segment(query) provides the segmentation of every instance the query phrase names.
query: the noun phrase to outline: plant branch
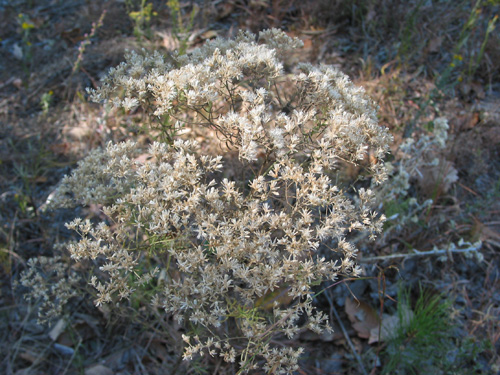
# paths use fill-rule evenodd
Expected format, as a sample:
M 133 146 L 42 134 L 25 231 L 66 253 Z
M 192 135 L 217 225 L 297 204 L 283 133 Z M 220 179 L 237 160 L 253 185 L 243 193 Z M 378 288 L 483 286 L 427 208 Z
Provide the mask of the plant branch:
M 481 242 L 476 242 L 470 246 L 465 248 L 434 249 L 430 251 L 420 251 L 416 249 L 413 249 L 413 253 L 399 254 L 394 254 L 382 256 L 369 257 L 361 259 L 359 263 L 366 263 L 375 262 L 381 260 L 393 259 L 400 258 L 408 258 L 421 256 L 442 255 L 448 255 L 454 253 L 470 253 L 475 252 L 479 253 L 479 249 L 481 248 L 482 244 Z

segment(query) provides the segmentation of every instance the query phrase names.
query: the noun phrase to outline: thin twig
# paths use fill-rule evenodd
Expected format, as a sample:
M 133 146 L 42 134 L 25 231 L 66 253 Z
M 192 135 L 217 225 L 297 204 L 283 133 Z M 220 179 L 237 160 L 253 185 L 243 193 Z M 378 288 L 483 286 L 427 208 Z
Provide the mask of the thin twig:
M 75 349 L 72 354 L 62 374 L 63 375 L 64 375 L 67 373 L 70 366 L 74 360 L 82 343 L 82 339 L 80 338 L 77 344 Z
M 330 295 L 331 291 L 327 290 L 328 291 L 324 294 L 326 297 L 330 306 L 331 310 L 334 314 L 336 319 L 339 324 L 348 344 L 359 365 L 360 368 L 363 375 L 368 375 L 368 374 L 365 369 L 363 364 L 361 358 L 357 352 L 344 326 L 334 305 Z
M 466 248 L 442 249 L 437 249 L 429 251 L 420 251 L 416 249 L 413 249 L 414 253 L 398 254 L 394 254 L 382 256 L 369 257 L 360 259 L 360 263 L 365 263 L 374 262 L 379 260 L 383 260 L 399 258 L 407 258 L 421 256 L 439 255 L 443 255 L 453 253 L 463 253 L 478 252 L 481 246 L 481 243 L 475 244 Z

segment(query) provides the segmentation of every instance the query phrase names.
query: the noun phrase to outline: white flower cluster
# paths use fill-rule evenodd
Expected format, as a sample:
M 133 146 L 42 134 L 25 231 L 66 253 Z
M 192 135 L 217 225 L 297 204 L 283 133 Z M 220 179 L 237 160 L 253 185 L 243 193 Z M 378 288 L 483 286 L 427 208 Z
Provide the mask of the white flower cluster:
M 363 89 L 354 85 L 347 76 L 334 67 L 299 64 L 292 73 L 286 73 L 274 47 L 279 44 L 281 53 L 302 45 L 300 41 L 289 37 L 281 31 L 275 29 L 261 32 L 257 43 L 254 35 L 241 32 L 236 40 L 214 39 L 188 55 L 171 57 L 170 63 L 158 53 L 144 56 L 134 53 L 126 55 L 126 61 L 110 71 L 99 90 L 90 90 L 93 99 L 97 101 L 110 99 L 116 106 L 130 109 L 140 105 L 149 113 L 157 117 L 168 116 L 171 123 L 181 121 L 187 126 L 205 126 L 217 130 L 225 142 L 237 148 L 241 159 L 253 162 L 260 155 L 289 159 L 297 152 L 321 154 L 322 166 L 332 168 L 340 159 L 358 163 L 365 158 L 369 148 L 375 161 L 370 167 L 374 173 L 374 177 L 379 183 L 387 177 L 380 162 L 387 151 L 390 136 L 386 130 L 378 126 L 375 105 L 364 93 Z
M 29 289 L 25 296 L 26 299 L 31 302 L 40 301 L 38 324 L 50 323 L 53 319 L 62 315 L 63 308 L 70 298 L 78 296 L 77 290 L 77 286 L 81 281 L 80 277 L 73 271 L 69 269 L 60 257 L 51 257 L 39 256 L 41 257 L 29 259 L 27 263 L 28 269 L 21 274 L 20 285 Z
M 67 226 L 81 234 L 81 240 L 68 246 L 74 260 L 91 259 L 100 262 L 100 270 L 90 280 L 98 292 L 97 305 L 129 298 L 136 288 L 157 277 L 157 269 L 144 271 L 140 260 L 153 253 L 158 263 L 162 292 L 152 301 L 187 326 L 198 326 L 204 334 L 185 336 L 185 358 L 204 353 L 238 363 L 243 372 L 259 366 L 269 373 L 291 373 L 297 369 L 297 359 L 302 349 L 272 347 L 270 340 L 281 333 L 291 338 L 304 327 L 318 332 L 328 328 L 326 316 L 313 308 L 312 287 L 326 280 L 336 280 L 339 275 L 358 275 L 360 271 L 355 262 L 357 249 L 345 238 L 350 231 L 368 231 L 373 235 L 381 230 L 383 219 L 370 210 L 374 193 L 360 188 L 355 205 L 332 180 L 332 173 L 344 163 L 361 163 L 371 170 L 376 181 L 381 182 L 386 177 L 382 160 L 391 138 L 386 129 L 378 126 L 374 104 L 346 76 L 333 67 L 301 64 L 286 73 L 280 58 L 302 43 L 278 30 L 267 30 L 256 36 L 241 32 L 236 40 L 217 39 L 185 56 L 173 56 L 169 62 L 158 53 L 146 56 L 130 53 L 127 61 L 111 71 L 101 88 L 92 93 L 96 100 L 108 99 L 128 110 L 141 105 L 147 113 L 186 126 L 203 126 L 214 130 L 223 141 L 238 152 L 241 165 L 254 175 L 249 180 L 237 181 L 224 178 L 222 171 L 226 155 L 203 155 L 195 142 L 170 135 L 170 144 L 156 142 L 150 145 L 146 162 L 137 160 L 138 146 L 131 142 L 111 144 L 82 161 L 72 175 L 65 178 L 52 204 L 59 207 L 77 204 L 102 204 L 108 222 L 95 225 L 77 218 Z M 287 302 L 279 298 L 275 294 L 286 296 Z
M 454 182 L 458 180 L 457 172 L 452 163 L 446 160 L 445 154 L 449 128 L 448 121 L 445 117 L 436 117 L 433 122 L 434 127 L 432 133 L 426 133 L 405 139 L 401 144 L 396 152 L 397 161 L 394 165 L 388 162 L 386 166 L 389 177 L 387 183 L 377 189 L 377 201 L 381 204 L 399 205 L 400 210 L 387 219 L 391 226 L 384 231 L 382 242 L 404 229 L 410 222 L 418 222 L 419 215 L 427 210 L 433 203 L 433 199 L 428 199 L 420 202 L 415 198 L 408 195 L 410 188 L 414 184 L 428 194 L 430 189 L 434 194 L 440 189 L 442 193 L 447 191 Z

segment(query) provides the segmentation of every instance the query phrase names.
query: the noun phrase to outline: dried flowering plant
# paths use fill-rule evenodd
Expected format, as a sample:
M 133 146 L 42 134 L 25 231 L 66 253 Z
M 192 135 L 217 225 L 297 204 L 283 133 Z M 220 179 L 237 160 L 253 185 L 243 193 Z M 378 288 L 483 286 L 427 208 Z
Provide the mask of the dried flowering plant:
M 422 133 L 405 139 L 394 152 L 395 163 L 385 163 L 389 178 L 386 183 L 376 189 L 377 201 L 384 208 L 388 217 L 383 235 L 380 239 L 384 242 L 399 233 L 412 223 L 417 223 L 421 214 L 430 208 L 439 192 L 445 192 L 458 180 L 457 172 L 452 163 L 446 159 L 446 148 L 449 127 L 447 119 L 443 117 L 438 117 L 433 120 L 433 132 Z M 416 185 L 421 191 L 423 196 L 427 195 L 427 199 L 421 202 L 415 197 L 411 196 L 410 187 Z
M 347 275 L 356 276 L 361 272 L 355 262 L 357 248 L 347 240 L 350 231 L 368 231 L 372 237 L 381 230 L 384 219 L 371 210 L 374 195 L 371 190 L 359 189 L 347 195 L 345 190 L 333 182 L 332 176 L 346 163 L 363 164 L 376 182 L 383 182 L 386 177 L 383 159 L 391 139 L 386 129 L 378 126 L 375 104 L 343 74 L 334 67 L 299 64 L 285 69 L 283 63 L 289 51 L 301 47 L 301 42 L 274 28 L 258 34 L 242 33 L 234 40 L 216 39 L 185 55 L 129 54 L 125 62 L 109 72 L 100 89 L 91 92 L 95 100 L 110 100 L 117 106 L 130 110 L 140 106 L 156 122 L 151 125 L 161 136 L 148 147 L 146 160 L 137 156 L 145 151 L 132 141 L 109 145 L 103 150 L 95 150 L 64 180 L 52 202 L 52 207 L 99 204 L 107 220 L 97 223 L 77 219 L 66 225 L 82 236 L 79 241 L 68 245 L 72 259 L 92 259 L 100 268 L 91 276 L 91 283 L 97 290 L 96 305 L 129 299 L 136 289 L 152 280 L 161 291 L 150 302 L 184 326 L 184 359 L 198 355 L 220 356 L 225 362 L 237 362 L 241 373 L 260 368 L 270 373 L 290 373 L 296 370 L 301 349 L 272 345 L 281 334 L 291 338 L 304 328 L 320 333 L 330 329 L 325 315 L 313 307 L 312 286 Z M 219 155 L 205 154 L 197 143 L 179 134 L 179 129 L 202 126 L 215 132 L 220 142 Z M 240 168 L 249 172 L 240 179 L 224 177 L 223 170 L 233 151 L 237 151 Z M 157 268 L 144 270 L 142 259 L 155 257 Z
M 81 279 L 73 270 L 69 269 L 60 256 L 49 257 L 41 256 L 29 259 L 27 264 L 28 268 L 22 275 L 20 281 L 20 286 L 26 287 L 28 291 L 25 295 L 26 299 L 31 302 L 41 300 L 38 317 L 39 315 L 38 323 L 43 324 L 49 322 L 53 319 L 62 315 L 63 308 L 70 298 L 78 296 L 77 288 L 81 281 Z

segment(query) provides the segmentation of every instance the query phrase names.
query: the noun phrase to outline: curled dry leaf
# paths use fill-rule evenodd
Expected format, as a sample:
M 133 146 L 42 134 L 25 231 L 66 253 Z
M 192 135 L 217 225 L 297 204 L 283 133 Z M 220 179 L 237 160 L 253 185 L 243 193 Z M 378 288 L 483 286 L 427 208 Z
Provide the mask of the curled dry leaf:
M 354 301 L 349 298 L 346 298 L 345 305 L 345 310 L 347 315 L 352 324 L 352 326 L 355 330 L 360 338 L 369 338 L 371 331 L 379 326 L 379 319 L 377 314 L 375 310 L 369 304 L 365 302 L 360 300 Z

